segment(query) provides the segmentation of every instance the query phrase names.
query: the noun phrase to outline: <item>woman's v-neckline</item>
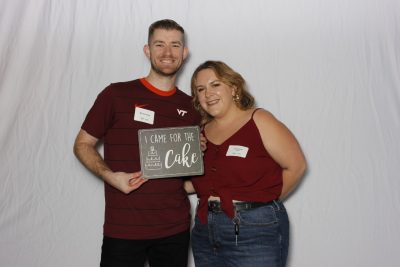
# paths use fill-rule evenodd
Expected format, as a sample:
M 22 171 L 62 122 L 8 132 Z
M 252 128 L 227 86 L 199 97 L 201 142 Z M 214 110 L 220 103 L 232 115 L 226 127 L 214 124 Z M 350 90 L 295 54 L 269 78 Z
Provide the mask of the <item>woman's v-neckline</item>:
M 253 121 L 253 116 L 251 116 L 249 120 L 245 123 L 231 135 L 222 142 L 219 144 L 214 143 L 214 142 L 207 138 L 207 136 L 205 130 L 203 130 L 204 134 L 205 138 L 206 136 L 207 142 L 208 142 L 217 147 L 223 146 L 223 145 L 235 136 L 245 127 L 251 122 Z

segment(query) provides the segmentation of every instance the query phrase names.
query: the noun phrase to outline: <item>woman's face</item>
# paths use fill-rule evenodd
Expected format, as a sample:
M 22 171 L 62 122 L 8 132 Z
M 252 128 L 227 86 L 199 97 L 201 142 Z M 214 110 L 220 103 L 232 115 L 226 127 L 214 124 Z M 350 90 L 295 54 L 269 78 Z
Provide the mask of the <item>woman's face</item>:
M 224 116 L 235 104 L 233 100 L 233 96 L 235 92 L 234 88 L 224 83 L 217 77 L 212 69 L 205 69 L 198 72 L 196 77 L 195 88 L 196 93 L 200 104 L 203 110 L 211 116 L 216 118 Z

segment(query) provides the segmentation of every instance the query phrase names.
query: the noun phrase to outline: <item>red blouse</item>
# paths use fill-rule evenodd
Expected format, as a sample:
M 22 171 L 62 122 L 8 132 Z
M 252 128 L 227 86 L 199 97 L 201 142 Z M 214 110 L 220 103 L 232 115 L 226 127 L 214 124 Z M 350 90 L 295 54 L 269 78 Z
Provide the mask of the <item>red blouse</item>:
M 207 149 L 204 156 L 205 174 L 201 176 L 193 177 L 192 181 L 200 201 L 197 210 L 197 215 L 202 223 L 207 223 L 207 218 L 208 206 L 207 202 L 210 195 L 219 196 L 221 200 L 221 207 L 228 216 L 234 218 L 234 212 L 232 200 L 245 201 L 267 202 L 279 198 L 282 188 L 282 169 L 278 163 L 273 159 L 264 147 L 260 134 L 253 118 L 254 112 L 252 118 L 235 133 L 220 145 L 216 145 L 209 141 L 207 143 Z

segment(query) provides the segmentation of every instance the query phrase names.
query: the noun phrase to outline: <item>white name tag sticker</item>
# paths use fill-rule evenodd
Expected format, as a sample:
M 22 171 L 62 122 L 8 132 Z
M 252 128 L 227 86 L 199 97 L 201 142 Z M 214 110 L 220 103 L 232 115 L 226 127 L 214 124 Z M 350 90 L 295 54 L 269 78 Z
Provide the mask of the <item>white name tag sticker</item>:
M 247 147 L 236 145 L 230 145 L 226 154 L 226 156 L 234 156 L 239 157 L 246 158 L 249 148 Z
M 155 112 L 150 110 L 145 109 L 138 107 L 135 108 L 134 119 L 136 121 L 143 122 L 149 124 L 153 124 L 154 122 L 154 120 Z

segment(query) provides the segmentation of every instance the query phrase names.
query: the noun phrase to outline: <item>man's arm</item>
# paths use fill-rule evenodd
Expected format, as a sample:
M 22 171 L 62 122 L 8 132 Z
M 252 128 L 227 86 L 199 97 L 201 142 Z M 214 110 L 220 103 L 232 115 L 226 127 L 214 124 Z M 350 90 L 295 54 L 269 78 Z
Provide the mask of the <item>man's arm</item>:
M 74 153 L 76 156 L 86 168 L 112 186 L 124 193 L 127 194 L 138 188 L 148 180 L 143 178 L 141 172 L 130 173 L 120 172 L 113 172 L 107 165 L 97 150 L 96 146 L 98 139 L 85 131 L 86 130 L 81 129 L 76 138 L 74 146 Z

